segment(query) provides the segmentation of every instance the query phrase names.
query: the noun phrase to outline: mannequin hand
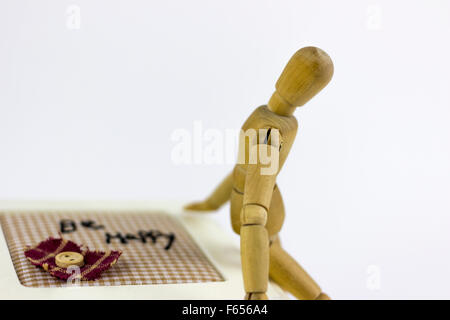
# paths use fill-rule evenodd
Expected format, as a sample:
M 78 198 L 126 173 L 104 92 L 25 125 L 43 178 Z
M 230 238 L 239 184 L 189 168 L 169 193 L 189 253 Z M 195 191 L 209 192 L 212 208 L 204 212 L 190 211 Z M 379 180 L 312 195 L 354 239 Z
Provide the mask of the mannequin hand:
M 219 208 L 206 200 L 204 201 L 203 201 L 191 203 L 185 206 L 184 207 L 185 210 L 196 211 L 203 211 L 205 212 L 210 211 L 214 211 L 218 209 Z

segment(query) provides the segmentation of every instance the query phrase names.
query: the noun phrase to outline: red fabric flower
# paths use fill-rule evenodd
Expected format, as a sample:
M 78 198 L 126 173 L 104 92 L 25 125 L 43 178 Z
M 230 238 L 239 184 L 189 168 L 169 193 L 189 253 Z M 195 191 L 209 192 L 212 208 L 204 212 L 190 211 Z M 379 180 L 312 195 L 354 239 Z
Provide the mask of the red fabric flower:
M 91 251 L 86 247 L 87 251 L 82 251 L 81 246 L 69 240 L 61 238 L 49 238 L 46 240 L 41 242 L 37 245 L 33 247 L 28 247 L 24 252 L 27 259 L 34 265 L 41 267 L 55 277 L 66 280 L 73 275 L 74 271 L 72 268 L 62 268 L 56 265 L 55 258 L 56 255 L 62 252 L 70 251 L 79 253 L 84 256 L 84 265 L 80 269 L 80 273 L 74 275 L 82 280 L 94 280 L 99 278 L 103 272 L 116 263 L 122 253 L 121 251 L 109 251 L 105 252 L 99 251 Z

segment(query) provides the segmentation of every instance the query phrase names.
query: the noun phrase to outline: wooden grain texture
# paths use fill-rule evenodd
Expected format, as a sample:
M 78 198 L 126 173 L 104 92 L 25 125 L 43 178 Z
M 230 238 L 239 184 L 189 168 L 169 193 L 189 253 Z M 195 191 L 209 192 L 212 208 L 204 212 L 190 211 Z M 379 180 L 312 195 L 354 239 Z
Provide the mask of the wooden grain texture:
M 321 289 L 316 283 L 302 267 L 283 249 L 278 241 L 275 241 L 270 247 L 270 277 L 284 289 L 288 291 L 299 299 L 313 300 L 319 297 L 321 293 Z
M 278 148 L 262 144 L 259 144 L 252 147 L 252 151 L 249 153 L 256 153 L 256 163 L 247 165 L 246 175 L 244 189 L 244 206 L 248 204 L 257 204 L 265 208 L 266 212 L 269 209 L 276 180 L 277 169 L 270 175 L 270 170 L 265 174 L 264 170 L 271 166 L 263 163 L 261 160 L 261 153 L 269 154 L 273 157 L 272 161 L 276 163 L 278 169 L 279 156 Z
M 274 113 L 285 115 L 292 115 L 296 107 L 303 105 L 313 97 L 327 85 L 331 79 L 334 71 L 334 67 L 331 58 L 321 49 L 314 47 L 306 47 L 297 51 L 290 59 L 279 78 L 276 84 L 276 90 L 269 101 L 268 106 Z
M 238 161 L 232 172 L 206 200 L 189 205 L 186 209 L 197 210 L 214 210 L 231 198 L 230 211 L 233 230 L 241 236 L 241 255 L 243 276 L 247 299 L 265 299 L 270 268 L 270 277 L 282 287 L 300 299 L 312 299 L 325 300 L 329 298 L 306 272 L 280 245 L 278 234 L 283 224 L 285 213 L 282 197 L 276 183 L 276 177 L 284 165 L 295 139 L 298 127 L 297 121 L 293 114 L 296 108 L 303 105 L 325 87 L 331 79 L 334 71 L 333 63 L 328 55 L 321 49 L 314 47 L 306 47 L 297 51 L 288 62 L 275 85 L 276 89 L 267 105 L 260 106 L 248 117 L 242 127 L 239 143 Z M 277 163 L 276 170 L 270 174 L 262 174 L 262 169 L 268 169 L 267 162 L 261 161 L 260 150 L 266 151 L 271 154 L 277 152 L 276 159 Z M 255 154 L 257 161 L 253 162 Z M 254 148 L 258 148 L 256 154 Z
M 246 293 L 263 293 L 267 292 L 269 268 L 269 243 L 267 231 L 263 225 L 243 225 L 241 228 L 241 259 L 243 272 L 244 286 Z

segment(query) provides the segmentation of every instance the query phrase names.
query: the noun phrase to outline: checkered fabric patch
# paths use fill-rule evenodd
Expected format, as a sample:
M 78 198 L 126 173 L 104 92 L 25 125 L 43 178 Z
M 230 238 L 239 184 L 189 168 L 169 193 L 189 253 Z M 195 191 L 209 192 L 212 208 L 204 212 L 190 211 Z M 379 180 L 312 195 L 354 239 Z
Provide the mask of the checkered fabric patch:
M 33 265 L 25 258 L 24 251 L 27 245 L 34 245 L 49 237 L 61 237 L 85 245 L 92 249 L 107 251 L 112 250 L 119 250 L 123 252 L 121 257 L 113 267 L 103 273 L 100 279 L 93 281 L 80 281 L 79 286 L 104 286 L 211 282 L 224 280 L 220 274 L 211 263 L 177 219 L 163 213 L 139 213 L 77 212 L 67 212 L 35 213 L 31 212 L 13 213 L 5 212 L 0 214 L 0 220 L 16 272 L 21 283 L 26 286 L 33 287 L 59 287 L 67 285 L 66 281 L 56 279 L 46 272 Z

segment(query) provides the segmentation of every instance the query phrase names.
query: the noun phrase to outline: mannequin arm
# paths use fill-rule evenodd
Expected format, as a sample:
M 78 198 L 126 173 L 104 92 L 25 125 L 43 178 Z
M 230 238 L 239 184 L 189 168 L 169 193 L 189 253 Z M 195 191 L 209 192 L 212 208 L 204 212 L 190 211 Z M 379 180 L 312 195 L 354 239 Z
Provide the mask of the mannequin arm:
M 241 228 L 240 232 L 241 240 L 241 257 L 246 299 L 267 299 L 266 293 L 267 289 L 269 273 L 269 239 L 266 227 L 267 216 L 276 180 L 277 170 L 267 175 L 267 164 L 262 163 L 260 153 L 259 155 L 256 164 L 248 164 L 245 187 L 243 208 L 241 214 Z M 278 148 L 268 145 L 257 145 L 259 153 L 264 152 L 276 156 L 272 158 L 278 161 Z
M 230 198 L 233 185 L 233 176 L 231 172 L 216 188 L 209 197 L 205 200 L 200 202 L 195 202 L 184 207 L 188 210 L 199 211 L 209 211 L 216 210 L 226 203 Z

